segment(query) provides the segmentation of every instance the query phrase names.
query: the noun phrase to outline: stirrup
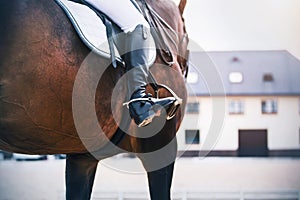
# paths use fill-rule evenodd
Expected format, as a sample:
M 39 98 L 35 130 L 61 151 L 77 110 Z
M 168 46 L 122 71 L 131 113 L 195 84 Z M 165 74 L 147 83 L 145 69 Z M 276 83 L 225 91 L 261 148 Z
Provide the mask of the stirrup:
M 155 116 L 160 116 L 163 109 L 168 113 L 169 113 L 173 110 L 175 102 L 177 102 L 177 100 L 173 97 L 169 97 L 158 99 L 159 98 L 147 97 L 143 97 L 139 98 L 136 98 L 122 104 L 128 108 L 131 116 L 134 120 L 138 127 L 146 126 L 146 125 L 150 124 Z M 145 103 L 144 108 L 145 110 L 139 113 L 136 112 L 138 108 L 139 107 L 134 107 L 133 103 L 139 103 L 142 102 L 147 102 L 147 106 Z M 168 115 L 166 118 L 169 119 Z
M 167 112 L 167 118 L 165 119 L 169 120 L 173 118 L 175 116 L 178 109 L 182 103 L 182 99 L 179 97 L 178 96 L 172 89 L 167 86 L 163 84 L 159 84 L 155 83 L 157 84 L 150 84 L 154 90 L 155 91 L 155 95 L 158 99 L 159 94 L 159 90 L 163 88 L 164 89 L 171 93 L 171 94 L 175 99 L 174 103 L 170 107 L 166 112 Z
M 147 101 L 151 103 L 153 105 L 154 104 L 152 100 L 151 101 L 151 97 L 145 97 L 143 98 L 136 98 L 131 100 L 127 102 L 125 102 L 124 101 L 123 106 L 126 106 L 129 110 L 129 104 L 130 104 L 137 101 Z
M 173 118 L 175 116 L 178 109 L 182 103 L 182 99 L 176 99 L 172 106 L 170 106 L 170 107 L 167 111 L 167 118 L 165 119 L 169 120 Z
M 158 88 L 158 89 L 155 93 L 156 94 L 156 98 L 159 99 L 158 96 L 159 94 L 158 90 L 160 89 L 163 88 L 170 92 L 175 99 L 175 100 L 171 106 L 166 110 L 167 117 L 165 118 L 168 120 L 173 119 L 176 114 L 177 111 L 182 103 L 182 99 L 178 97 L 174 91 L 172 89 L 165 85 L 161 84 L 157 84 Z M 123 106 L 126 106 L 129 110 L 129 104 L 130 104 L 137 101 L 146 101 L 154 105 L 154 103 L 151 98 L 154 98 L 152 97 L 146 97 L 142 98 L 136 98 L 124 103 L 123 102 Z

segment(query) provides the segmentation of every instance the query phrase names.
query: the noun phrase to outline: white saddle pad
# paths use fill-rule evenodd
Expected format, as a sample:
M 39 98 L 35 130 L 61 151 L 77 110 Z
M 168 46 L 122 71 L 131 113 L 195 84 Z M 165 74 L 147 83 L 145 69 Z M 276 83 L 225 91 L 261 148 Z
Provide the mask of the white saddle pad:
M 106 58 L 110 58 L 110 53 L 108 41 L 107 42 L 106 28 L 102 21 L 93 10 L 86 6 L 81 4 L 66 0 L 55 0 L 62 8 L 66 14 L 69 18 L 79 36 L 86 45 L 92 50 L 101 56 Z M 117 60 L 121 60 L 120 56 L 117 54 L 117 50 L 114 52 L 118 55 Z

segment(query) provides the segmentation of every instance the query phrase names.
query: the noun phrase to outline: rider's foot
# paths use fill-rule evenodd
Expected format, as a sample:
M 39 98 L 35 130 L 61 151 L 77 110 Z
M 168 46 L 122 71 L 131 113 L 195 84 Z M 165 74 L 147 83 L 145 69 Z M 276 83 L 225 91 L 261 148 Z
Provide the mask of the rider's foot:
M 151 97 L 151 95 L 146 95 L 142 96 L 133 98 L 128 102 L 128 106 L 131 118 L 133 118 L 136 124 L 140 127 L 146 126 L 147 125 L 152 122 L 152 121 L 155 116 L 160 116 L 163 110 L 168 111 L 173 105 L 176 100 L 174 97 L 170 97 L 164 98 L 159 99 Z

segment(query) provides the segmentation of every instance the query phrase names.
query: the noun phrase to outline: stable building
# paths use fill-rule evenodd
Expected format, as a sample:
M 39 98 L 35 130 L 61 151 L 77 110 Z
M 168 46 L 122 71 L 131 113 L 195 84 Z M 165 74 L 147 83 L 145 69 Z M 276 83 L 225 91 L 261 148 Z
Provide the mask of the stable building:
M 284 51 L 239 51 L 217 52 L 193 52 L 190 57 L 190 68 L 187 83 L 187 88 L 189 96 L 182 125 L 177 135 L 179 154 L 190 156 L 222 155 L 227 156 L 300 156 L 300 61 L 288 52 Z

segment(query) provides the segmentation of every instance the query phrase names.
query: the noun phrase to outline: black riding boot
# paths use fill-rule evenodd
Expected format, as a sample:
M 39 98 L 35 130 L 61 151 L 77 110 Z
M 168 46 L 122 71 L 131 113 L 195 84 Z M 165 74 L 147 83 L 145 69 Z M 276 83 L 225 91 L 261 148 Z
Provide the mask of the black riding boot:
M 148 59 L 150 51 L 156 50 L 150 48 L 150 46 L 152 37 L 148 29 L 141 25 L 138 25 L 134 31 L 126 34 L 125 37 L 126 37 L 125 46 L 126 52 L 123 56 L 127 68 L 128 88 L 129 95 L 130 101 L 126 103 L 129 109 L 130 115 L 134 120 L 136 124 L 140 127 L 148 125 L 156 115 L 159 115 L 162 109 L 166 110 L 177 100 L 173 97 L 163 98 L 159 99 L 150 97 L 151 95 L 146 94 L 146 89 L 148 73 L 149 66 L 153 63 L 148 63 Z

